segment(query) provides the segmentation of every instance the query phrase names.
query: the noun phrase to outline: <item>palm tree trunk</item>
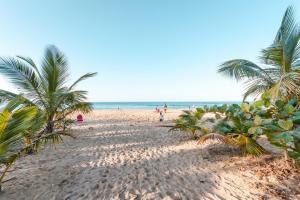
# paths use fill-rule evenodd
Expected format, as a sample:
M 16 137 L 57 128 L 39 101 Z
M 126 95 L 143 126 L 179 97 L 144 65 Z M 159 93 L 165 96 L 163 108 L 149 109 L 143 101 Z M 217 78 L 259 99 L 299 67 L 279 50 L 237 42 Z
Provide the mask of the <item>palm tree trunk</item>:
M 285 161 L 288 161 L 288 153 L 286 149 L 284 151 L 284 155 Z
M 54 117 L 53 116 L 49 116 L 46 128 L 46 132 L 49 133 L 53 133 L 54 129 L 54 123 L 53 119 Z
M 52 121 L 51 121 L 47 123 L 46 130 L 47 133 L 52 133 L 54 130 L 54 126 Z

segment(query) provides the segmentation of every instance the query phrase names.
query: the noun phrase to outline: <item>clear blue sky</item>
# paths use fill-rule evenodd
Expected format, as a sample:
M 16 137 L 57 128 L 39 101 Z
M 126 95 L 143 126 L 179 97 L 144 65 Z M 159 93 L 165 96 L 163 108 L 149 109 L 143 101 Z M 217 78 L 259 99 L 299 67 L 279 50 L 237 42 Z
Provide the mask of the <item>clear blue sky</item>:
M 288 5 L 295 5 L 297 18 L 300 22 L 300 1 L 278 0 L 202 0 L 124 0 L 94 1 L 66 0 L 32 1 L 0 0 L 0 20 L 1 24 L 0 39 L 0 56 L 9 56 L 20 55 L 29 56 L 39 63 L 46 45 L 53 44 L 62 50 L 68 57 L 73 80 L 80 75 L 87 72 L 99 72 L 98 76 L 82 84 L 80 88 L 89 91 L 90 101 L 101 101 L 205 101 L 241 100 L 243 86 L 216 73 L 217 66 L 227 60 L 235 58 L 243 58 L 257 61 L 258 51 L 271 43 L 279 26 L 283 13 Z M 0 76 L 0 89 L 12 89 L 4 78 Z

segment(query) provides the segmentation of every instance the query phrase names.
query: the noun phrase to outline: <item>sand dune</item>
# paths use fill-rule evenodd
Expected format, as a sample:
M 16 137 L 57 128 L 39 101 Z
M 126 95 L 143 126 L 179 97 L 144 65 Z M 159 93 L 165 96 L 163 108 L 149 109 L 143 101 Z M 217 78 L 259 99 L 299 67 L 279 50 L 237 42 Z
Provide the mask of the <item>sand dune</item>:
M 40 154 L 29 156 L 18 161 L 9 176 L 18 178 L 4 185 L 4 192 L 0 195 L 0 199 L 146 199 L 239 199 L 261 199 L 271 197 L 276 199 L 281 197 L 268 193 L 266 187 L 258 186 L 279 182 L 271 175 L 268 180 L 262 179 L 250 170 L 246 169 L 249 162 L 260 162 L 254 159 L 240 157 L 234 150 L 223 146 L 210 144 L 198 145 L 187 136 L 179 132 L 168 132 L 168 128 L 158 127 L 161 123 L 157 122 L 158 114 L 148 110 L 117 110 L 115 111 L 95 111 L 87 117 L 87 121 L 82 125 L 73 127 L 77 139 L 65 138 L 64 143 L 58 145 L 56 149 L 51 151 L 49 147 L 42 150 Z M 168 124 L 181 113 L 178 109 L 165 114 L 166 121 L 162 124 Z M 292 197 L 300 199 L 300 195 Z

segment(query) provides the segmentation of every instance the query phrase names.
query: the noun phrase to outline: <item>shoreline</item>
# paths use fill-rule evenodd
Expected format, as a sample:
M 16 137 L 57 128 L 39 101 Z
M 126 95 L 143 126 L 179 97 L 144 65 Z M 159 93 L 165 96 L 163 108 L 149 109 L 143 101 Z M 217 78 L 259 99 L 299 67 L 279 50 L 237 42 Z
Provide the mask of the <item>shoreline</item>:
M 153 110 L 157 107 L 161 109 L 163 109 L 165 104 L 167 104 L 169 110 L 170 109 L 181 109 L 185 110 L 192 109 L 199 107 L 208 106 L 213 106 L 215 105 L 220 106 L 224 104 L 239 104 L 242 102 L 240 101 L 200 101 L 196 102 L 192 101 L 188 101 L 186 102 L 182 101 L 174 102 L 162 101 L 160 102 L 91 102 L 95 110 L 103 110 L 101 109 L 107 110 L 114 109 L 118 109 L 118 107 L 121 109 L 146 109 L 153 109 Z

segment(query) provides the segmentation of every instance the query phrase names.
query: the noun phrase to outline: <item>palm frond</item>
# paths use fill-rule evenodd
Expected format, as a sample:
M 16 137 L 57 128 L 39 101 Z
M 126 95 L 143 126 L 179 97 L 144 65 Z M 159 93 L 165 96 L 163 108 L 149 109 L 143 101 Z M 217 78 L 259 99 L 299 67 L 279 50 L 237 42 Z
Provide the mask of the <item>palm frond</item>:
M 187 129 L 188 124 L 185 124 L 187 123 L 183 120 L 181 119 L 177 119 L 176 118 L 175 123 L 172 127 L 172 128 L 169 129 L 169 133 L 171 131 L 181 130 L 179 131 L 186 131 Z
M 295 20 L 294 10 L 293 6 L 289 6 L 286 10 L 283 16 L 280 27 L 275 38 L 274 43 L 280 43 L 283 41 L 284 41 L 290 36 L 294 29 L 296 25 Z
M 299 42 L 300 38 L 300 29 L 298 23 L 295 22 L 294 10 L 292 6 L 289 6 L 284 14 L 280 27 L 272 44 L 268 47 L 262 50 L 260 58 L 261 63 L 268 66 L 268 67 L 261 68 L 255 64 L 249 61 L 240 59 L 231 60 L 222 64 L 219 69 L 218 72 L 228 76 L 237 80 L 247 80 L 248 85 L 244 95 L 244 101 L 247 96 L 254 95 L 258 95 L 268 91 L 272 94 L 272 99 L 284 96 L 290 96 L 294 95 L 299 96 L 300 91 L 299 89 L 299 77 L 298 72 L 300 69 L 300 46 Z
M 299 61 L 299 50 L 296 49 L 299 48 L 300 31 L 298 26 L 295 21 L 294 10 L 292 6 L 289 6 L 286 11 L 283 17 L 281 24 L 274 41 L 272 45 L 268 48 L 264 49 L 261 56 L 262 60 L 265 64 L 270 64 L 278 67 L 283 73 L 288 72 L 292 69 L 293 65 Z
M 282 62 L 283 58 L 282 59 L 283 50 L 283 46 L 282 46 L 279 44 L 274 44 L 269 47 L 264 49 L 261 51 L 260 60 L 263 64 L 277 66 L 275 67 L 280 67 L 282 66 Z
M 297 95 L 299 86 L 300 84 L 300 73 L 296 71 L 291 71 L 293 72 L 284 73 L 273 86 L 269 88 L 268 91 L 269 92 L 272 99 L 273 99 L 279 96 Z
M 73 83 L 69 88 L 71 90 L 80 82 L 89 78 L 93 77 L 97 75 L 97 73 L 88 73 L 82 76 Z
M 18 58 L 22 60 L 28 64 L 36 70 L 37 73 L 38 71 L 37 66 L 36 65 L 32 59 L 28 57 L 19 56 L 15 56 Z
M 1 116 L 2 117 L 1 122 L 1 123 L 5 124 L 5 128 L 1 130 L 0 139 L 0 155 L 1 155 L 6 152 L 6 149 L 9 148 L 9 145 L 14 143 L 23 137 L 24 131 L 29 129 L 32 125 L 32 121 L 36 115 L 37 111 L 36 107 L 26 107 L 21 109 L 17 110 L 12 113 L 10 111 L 6 110 L 5 110 Z
M 233 134 L 226 136 L 228 140 L 228 143 L 234 146 L 235 146 L 239 147 L 242 151 L 244 155 L 252 155 L 257 156 L 268 153 L 267 152 L 262 146 L 261 146 L 253 139 L 242 134 Z
M 264 81 L 264 79 L 262 79 L 258 77 L 259 78 L 253 79 L 248 79 L 245 83 L 246 87 L 245 89 L 245 93 L 243 95 L 243 101 L 245 101 L 247 97 L 252 96 L 256 97 L 265 91 L 269 90 L 273 85 L 273 82 L 268 81 Z
M 4 90 L 0 89 L 0 104 L 5 103 L 3 102 L 9 101 L 15 99 L 18 95 L 14 93 Z
M 236 79 L 238 81 L 247 78 L 266 77 L 266 73 L 265 72 L 262 68 L 250 61 L 241 59 L 234 59 L 236 60 L 231 60 L 224 63 L 219 66 L 218 72 L 223 74 L 229 77 L 232 77 Z
M 44 83 L 47 88 L 45 88 L 47 92 L 51 94 L 53 92 L 60 88 L 65 84 L 68 79 L 69 75 L 68 70 L 68 65 L 67 60 L 64 54 L 58 50 L 55 46 L 50 46 L 46 48 L 44 58 L 42 64 L 41 75 Z
M 36 105 L 29 100 L 25 98 L 21 95 L 17 95 L 13 98 L 5 105 L 4 110 L 6 110 L 10 112 L 12 112 L 16 109 L 22 107 L 30 106 L 34 106 Z
M 215 133 L 208 133 L 210 134 L 206 134 L 202 136 L 201 136 L 197 143 L 198 144 L 202 144 L 208 141 L 209 140 L 217 141 L 217 142 L 225 144 L 228 144 L 228 140 L 226 136 L 221 134 Z
M 40 71 L 37 66 L 31 58 L 18 55 L 17 57 L 16 55 L 16 57 L 25 62 L 32 67 L 35 71 L 35 72 L 41 81 L 42 79 L 42 75 L 41 77 Z M 41 82 L 42 86 L 44 82 L 42 80 Z
M 0 65 L 0 73 L 6 75 L 13 84 L 26 95 L 33 98 L 37 96 L 38 93 L 40 96 L 40 89 L 41 81 L 32 68 L 25 63 L 13 58 L 1 58 Z

